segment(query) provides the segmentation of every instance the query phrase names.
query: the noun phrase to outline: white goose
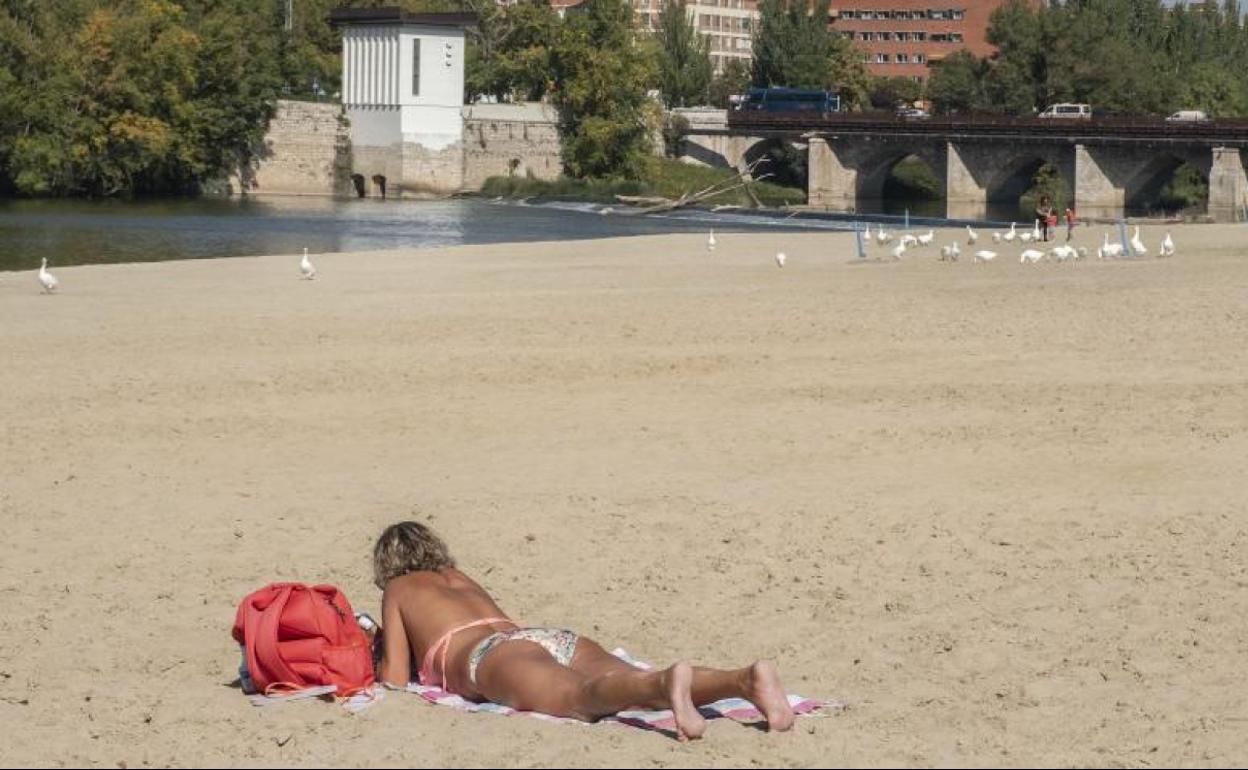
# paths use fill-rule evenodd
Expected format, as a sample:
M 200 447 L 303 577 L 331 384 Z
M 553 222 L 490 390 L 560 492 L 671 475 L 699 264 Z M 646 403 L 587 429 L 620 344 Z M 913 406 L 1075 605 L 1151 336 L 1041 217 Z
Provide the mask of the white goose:
M 1033 226 L 1032 237 L 1035 242 L 1040 242 L 1042 239 L 1042 234 L 1040 228 L 1039 219 L 1035 219 Z
M 38 279 L 43 288 L 44 293 L 53 293 L 59 288 L 59 281 L 54 275 L 47 271 L 47 259 L 42 257 L 41 267 L 38 275 Z
M 967 241 L 968 245 L 975 245 L 978 239 L 978 235 L 976 231 L 972 229 L 968 224 L 966 228 L 968 236 L 968 240 Z
M 882 224 L 878 225 L 875 237 L 878 244 L 882 246 L 890 242 L 893 238 L 892 234 L 885 232 Z
M 941 261 L 957 261 L 960 256 L 960 247 L 956 241 L 948 245 L 941 247 Z
M 783 252 L 777 252 L 775 256 L 775 261 L 778 267 L 783 268 L 787 261 L 787 255 Z
M 1117 258 L 1123 256 L 1123 247 L 1121 243 L 1110 243 L 1108 232 L 1103 234 L 1103 243 L 1098 249 L 1097 253 L 1098 259 Z
M 934 230 L 929 228 L 928 234 L 923 235 L 919 235 L 917 239 L 919 245 L 924 246 L 930 246 L 934 240 Z
M 869 223 L 866 223 L 865 229 L 863 234 L 864 240 L 869 245 L 871 241 L 873 236 Z
M 999 232 L 994 232 L 992 235 L 992 239 L 994 243 L 998 244 L 1002 242 L 1002 234 Z
M 1148 250 L 1141 238 L 1139 225 L 1137 224 L 1134 229 L 1134 233 L 1130 244 L 1133 256 L 1147 256 Z
M 974 263 L 993 261 L 997 257 L 997 253 L 989 250 L 981 250 L 974 252 Z
M 1173 256 L 1175 252 L 1175 245 L 1173 240 L 1169 231 L 1166 231 L 1165 237 L 1160 246 L 1159 255 L 1164 257 Z
M 302 258 L 300 264 L 301 278 L 307 280 L 315 279 L 316 275 L 316 270 L 309 258 L 308 253 L 308 249 L 304 248 Z
M 1045 255 L 1043 251 L 1036 249 L 1025 249 L 1020 256 L 1020 263 L 1036 263 L 1043 259 Z
M 714 234 L 713 227 L 710 231 L 709 236 L 707 242 L 707 251 L 714 251 L 716 247 L 717 243 Z
M 1060 262 L 1064 262 L 1068 259 L 1072 259 L 1077 257 L 1077 253 L 1075 248 L 1067 244 L 1056 246 L 1050 249 L 1048 253 L 1050 257 Z
M 1016 223 L 1012 222 L 1009 232 L 1003 235 L 1003 240 L 1008 243 L 1012 243 L 1017 236 L 1016 227 Z
M 919 244 L 919 239 L 911 234 L 907 233 L 901 235 L 899 241 L 900 245 L 907 247 L 916 246 Z
M 894 260 L 900 260 L 906 251 L 907 244 L 905 238 L 907 236 L 903 236 L 903 238 L 893 249 L 891 253 Z

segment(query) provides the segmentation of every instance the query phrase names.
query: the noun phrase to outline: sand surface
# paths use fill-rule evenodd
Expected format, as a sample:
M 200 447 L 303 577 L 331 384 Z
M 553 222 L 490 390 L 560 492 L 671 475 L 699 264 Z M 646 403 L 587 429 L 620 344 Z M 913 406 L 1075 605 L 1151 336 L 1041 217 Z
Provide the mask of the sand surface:
M 1248 226 L 1175 227 L 1180 254 L 1172 259 L 1021 266 L 1012 247 L 993 265 L 939 264 L 932 249 L 898 263 L 853 263 L 849 235 L 721 235 L 713 255 L 700 235 L 314 256 L 321 278 L 301 282 L 292 256 L 58 269 L 62 294 L 42 297 L 31 273 L 0 274 L 0 751 L 4 764 L 395 766 L 1227 765 L 1248 760 Z M 368 558 L 381 527 L 409 516 L 432 523 L 510 613 L 532 623 L 567 625 L 660 663 L 685 658 L 720 666 L 773 657 L 794 692 L 849 701 L 844 714 L 801 720 L 790 735 L 713 722 L 704 741 L 689 746 L 636 730 L 466 715 L 398 694 L 358 717 L 321 701 L 255 710 L 233 685 L 239 656 L 228 632 L 240 598 L 274 579 L 337 583 L 360 610 L 378 611 Z M 778 245 L 790 256 L 782 271 L 771 260 Z

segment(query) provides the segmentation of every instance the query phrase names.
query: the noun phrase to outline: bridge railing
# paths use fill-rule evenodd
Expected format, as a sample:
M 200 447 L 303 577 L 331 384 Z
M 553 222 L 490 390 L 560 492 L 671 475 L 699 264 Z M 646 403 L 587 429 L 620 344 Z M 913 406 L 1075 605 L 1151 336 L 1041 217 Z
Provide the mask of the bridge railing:
M 828 113 L 794 112 L 789 113 L 735 110 L 728 113 L 728 130 L 768 130 L 830 132 L 841 131 L 859 133 L 875 131 L 945 134 L 965 132 L 1012 135 L 1101 135 L 1125 137 L 1192 139 L 1224 138 L 1235 141 L 1248 141 L 1248 118 L 1216 119 L 1205 121 L 1170 121 L 1157 117 L 1098 117 L 1086 119 L 1039 118 L 1035 116 L 1014 116 L 991 113 L 970 113 L 919 118 L 903 118 L 888 112 L 873 111 Z

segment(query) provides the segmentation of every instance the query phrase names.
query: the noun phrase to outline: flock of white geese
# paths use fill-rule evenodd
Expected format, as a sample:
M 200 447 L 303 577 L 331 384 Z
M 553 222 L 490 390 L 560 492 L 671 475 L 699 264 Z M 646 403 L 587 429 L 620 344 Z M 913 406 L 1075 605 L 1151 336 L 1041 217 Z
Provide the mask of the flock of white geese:
M 936 237 L 933 228 L 924 234 L 903 233 L 897 238 L 880 224 L 873 234 L 868 223 L 864 235 L 864 243 L 887 247 L 896 239 L 896 244 L 889 251 L 893 259 L 900 260 L 909 249 L 933 246 Z M 1020 253 L 1020 263 L 1036 263 L 1047 259 L 1061 262 L 1085 258 L 1089 255 L 1087 249 L 1063 244 L 1046 250 L 1027 248 Z M 1121 242 L 1110 242 L 1109 233 L 1104 234 L 1102 244 L 1095 253 L 1099 259 L 1147 256 L 1149 251 L 1141 239 L 1140 227 L 1136 224 L 1128 253 Z M 1006 232 L 995 232 L 991 235 L 994 243 L 1012 243 L 1016 240 L 1023 244 L 1042 241 L 1038 219 L 1032 231 L 1017 232 L 1016 222 Z M 58 290 L 60 282 L 47 268 L 47 257 L 42 259 L 37 278 L 45 294 L 51 294 Z M 308 249 L 304 247 L 299 266 L 299 278 L 305 280 L 314 280 L 318 272 L 309 257 Z M 940 260 L 945 261 L 957 261 L 961 255 L 960 244 L 956 241 L 940 248 Z M 1175 244 L 1168 230 L 1158 250 L 1158 256 L 1168 257 L 1175 255 Z M 981 248 L 972 253 L 975 262 L 989 262 L 998 258 L 998 252 Z M 977 232 L 968 225 L 966 229 L 968 246 L 975 246 L 979 237 Z M 707 251 L 714 251 L 718 246 L 713 227 L 707 239 Z M 787 262 L 786 252 L 778 251 L 774 258 L 777 266 L 783 268 Z
M 1019 253 L 1019 261 L 1024 264 L 1051 261 L 1063 262 L 1088 258 L 1088 248 L 1061 244 L 1046 249 L 1035 246 L 1045 242 L 1037 219 L 1030 230 L 1019 231 L 1016 222 L 1012 222 L 1008 231 L 992 232 L 993 244 L 1017 244 L 1025 247 Z M 904 233 L 897 236 L 885 230 L 881 223 L 873 234 L 868 223 L 864 236 L 864 244 L 887 248 L 895 241 L 889 252 L 894 260 L 901 260 L 909 249 L 931 246 L 935 239 L 935 232 L 930 228 L 926 234 L 917 235 Z M 1133 236 L 1128 244 L 1111 242 L 1109 232 L 1103 233 L 1102 243 L 1096 250 L 1097 259 L 1119 259 L 1148 256 L 1149 250 L 1142 240 L 1139 226 L 1135 224 Z M 940 260 L 945 261 L 957 261 L 962 253 L 960 242 L 955 241 L 940 247 Z M 1161 257 L 1173 256 L 1177 250 L 1171 232 L 1166 231 L 1157 253 Z M 971 252 L 975 263 L 990 262 L 998 258 L 999 252 L 992 249 L 980 248 Z M 975 247 L 980 236 L 971 226 L 966 225 L 967 246 Z

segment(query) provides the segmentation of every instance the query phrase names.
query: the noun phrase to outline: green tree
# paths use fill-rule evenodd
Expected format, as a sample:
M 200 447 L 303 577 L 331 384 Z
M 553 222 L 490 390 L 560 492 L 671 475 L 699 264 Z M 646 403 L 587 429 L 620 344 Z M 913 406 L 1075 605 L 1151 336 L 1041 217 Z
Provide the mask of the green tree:
M 871 105 L 878 109 L 891 109 L 903 103 L 911 103 L 920 98 L 923 89 L 920 84 L 908 78 L 902 77 L 876 77 L 871 80 L 869 96 Z
M 749 88 L 751 84 L 750 64 L 741 59 L 734 58 L 728 60 L 724 65 L 722 72 L 714 77 L 708 89 L 709 93 L 708 100 L 711 105 L 721 108 L 729 108 L 731 96 L 744 94 Z
M 759 4 L 760 17 L 753 44 L 754 56 L 752 73 L 754 85 L 762 87 L 778 86 L 838 90 L 847 104 L 861 104 L 866 94 L 867 79 L 860 55 L 847 39 L 829 30 L 828 21 L 830 0 L 814 0 L 813 5 L 783 0 L 761 0 Z
M 556 100 L 560 112 L 564 165 L 571 176 L 640 178 L 659 128 L 653 102 L 647 97 L 648 86 L 656 77 L 652 59 L 646 57 L 635 43 L 632 6 L 625 0 L 588 0 L 569 12 L 560 28 L 552 58 L 557 83 Z
M 705 103 L 713 71 L 710 55 L 710 39 L 697 32 L 687 12 L 686 0 L 669 0 L 660 13 L 656 35 L 660 47 L 659 70 L 659 87 L 667 107 L 683 107 Z
M 987 64 L 966 50 L 959 50 L 933 66 L 927 85 L 927 95 L 937 112 L 943 114 L 974 111 L 984 106 L 983 80 Z
M 549 5 L 541 3 L 522 3 L 505 7 L 491 1 L 483 11 L 482 22 L 470 36 L 470 65 L 466 74 L 466 87 L 470 101 L 480 94 L 488 94 L 500 101 L 518 100 L 531 101 L 540 99 L 548 90 L 555 77 L 552 59 L 552 47 L 558 34 L 559 18 Z

